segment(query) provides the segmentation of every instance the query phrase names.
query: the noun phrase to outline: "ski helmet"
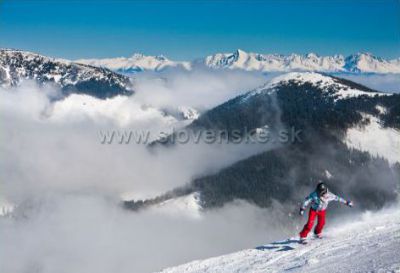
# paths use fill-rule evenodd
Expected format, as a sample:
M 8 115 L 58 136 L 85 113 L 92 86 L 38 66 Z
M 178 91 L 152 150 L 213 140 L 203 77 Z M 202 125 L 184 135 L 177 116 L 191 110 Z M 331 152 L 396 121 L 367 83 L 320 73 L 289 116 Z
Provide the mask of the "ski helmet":
M 321 196 L 325 194 L 325 192 L 326 194 L 328 190 L 326 184 L 321 181 L 320 181 L 317 186 L 316 189 L 317 192 L 319 196 Z

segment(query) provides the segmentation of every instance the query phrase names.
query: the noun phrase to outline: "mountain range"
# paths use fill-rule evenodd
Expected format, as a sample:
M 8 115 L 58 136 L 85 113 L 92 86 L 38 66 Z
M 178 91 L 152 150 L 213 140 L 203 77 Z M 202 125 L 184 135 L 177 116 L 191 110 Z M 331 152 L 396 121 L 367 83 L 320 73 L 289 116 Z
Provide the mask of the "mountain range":
M 117 95 L 128 95 L 133 93 L 133 87 L 129 77 L 116 73 L 106 68 L 98 67 L 82 64 L 75 63 L 68 60 L 53 58 L 30 52 L 11 49 L 0 49 L 0 86 L 7 88 L 18 85 L 24 80 L 33 80 L 42 85 L 53 85 L 59 87 L 64 95 L 74 93 L 91 95 L 100 98 L 105 98 Z
M 84 59 L 76 60 L 76 62 L 99 67 L 104 67 L 122 73 L 135 73 L 143 71 L 160 71 L 173 68 L 177 69 L 190 70 L 198 68 L 225 69 L 235 69 L 248 71 L 271 72 L 308 71 L 313 71 L 335 73 L 400 73 L 400 59 L 386 60 L 368 53 L 358 53 L 350 55 L 346 57 L 342 55 L 326 56 L 318 56 L 317 54 L 311 53 L 305 55 L 295 54 L 286 55 L 276 54 L 268 54 L 250 53 L 239 49 L 232 53 L 219 53 L 191 61 L 174 61 L 169 59 L 164 56 L 147 56 L 140 54 L 135 54 L 128 58 L 122 57 L 117 58 L 95 59 Z
M 248 53 L 238 50 L 233 53 L 219 54 L 208 56 L 203 59 L 198 59 L 191 62 L 180 62 L 172 61 L 163 56 L 145 56 L 141 54 L 135 54 L 131 57 L 127 58 L 93 59 L 84 59 L 73 61 L 49 57 L 26 51 L 11 49 L 0 49 L 0 86 L 7 88 L 18 85 L 25 80 L 33 80 L 42 85 L 53 85 L 60 88 L 63 96 L 74 93 L 91 95 L 102 99 L 112 97 L 116 95 L 129 95 L 134 93 L 134 87 L 130 75 L 143 71 L 151 71 L 158 72 L 171 69 L 187 71 L 198 69 L 223 69 L 265 72 L 310 71 L 317 71 L 327 73 L 382 73 L 400 73 L 400 59 L 388 60 L 376 57 L 370 54 L 360 53 L 344 57 L 340 55 L 322 57 L 315 54 L 300 55 L 294 54 L 286 56 L 285 55 Z

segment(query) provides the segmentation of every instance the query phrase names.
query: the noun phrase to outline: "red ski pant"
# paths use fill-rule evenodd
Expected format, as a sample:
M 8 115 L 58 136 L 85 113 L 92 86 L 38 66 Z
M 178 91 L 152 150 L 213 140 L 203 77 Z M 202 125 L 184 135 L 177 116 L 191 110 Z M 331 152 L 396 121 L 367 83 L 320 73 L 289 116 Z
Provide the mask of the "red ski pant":
M 314 225 L 314 221 L 317 216 L 318 218 L 318 222 L 314 230 L 314 233 L 318 235 L 319 234 L 321 234 L 323 228 L 325 223 L 325 210 L 319 211 L 314 210 L 310 208 L 309 213 L 308 221 L 307 222 L 304 226 L 303 230 L 300 233 L 300 237 L 302 238 L 306 238 L 309 232 L 310 232 Z

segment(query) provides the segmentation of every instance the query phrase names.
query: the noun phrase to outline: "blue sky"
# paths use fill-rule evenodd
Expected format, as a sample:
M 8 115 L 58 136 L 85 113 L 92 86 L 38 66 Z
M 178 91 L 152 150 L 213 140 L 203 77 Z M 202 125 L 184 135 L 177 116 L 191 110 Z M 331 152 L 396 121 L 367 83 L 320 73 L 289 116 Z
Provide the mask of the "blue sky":
M 29 50 L 48 55 L 73 59 L 80 58 L 128 56 L 135 52 L 154 55 L 163 54 L 174 60 L 188 60 L 218 52 L 230 52 L 238 48 L 248 51 L 264 53 L 302 53 L 313 52 L 323 55 L 339 53 L 345 55 L 360 51 L 369 52 L 387 58 L 400 58 L 400 1 L 394 0 L 282 0 L 227 1 L 221 0 L 208 1 L 196 0 L 180 1 L 163 0 L 136 1 L 120 0 L 115 1 L 105 0 L 60 0 L 56 1 L 44 0 L 0 0 L 0 47 L 8 47 Z

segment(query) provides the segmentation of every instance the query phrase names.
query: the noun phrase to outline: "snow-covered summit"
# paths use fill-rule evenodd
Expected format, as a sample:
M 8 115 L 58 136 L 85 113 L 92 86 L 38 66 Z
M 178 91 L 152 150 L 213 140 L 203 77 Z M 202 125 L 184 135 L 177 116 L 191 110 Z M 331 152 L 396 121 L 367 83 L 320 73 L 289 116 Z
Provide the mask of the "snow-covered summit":
M 388 60 L 382 59 L 384 58 L 377 57 L 369 53 L 357 53 L 346 57 L 345 62 L 343 69 L 348 72 L 359 73 L 400 73 L 400 59 Z
M 51 83 L 61 88 L 66 94 L 73 93 L 83 93 L 103 98 L 119 94 L 130 94 L 133 92 L 131 83 L 129 78 L 104 68 L 75 63 L 68 60 L 53 58 L 30 52 L 20 50 L 8 49 L 0 49 L 0 86 L 5 87 L 10 87 L 15 86 L 26 80 L 33 80 L 41 84 Z
M 373 213 L 363 213 L 362 218 L 343 225 L 326 229 L 326 239 L 311 239 L 308 245 L 299 245 L 296 238 L 272 243 L 226 255 L 203 260 L 194 261 L 180 266 L 165 269 L 159 272 L 166 273 L 199 273 L 208 272 L 219 273 L 238 272 L 245 273 L 288 272 L 394 272 L 400 272 L 400 220 L 398 207 L 389 210 Z
M 203 60 L 198 60 L 199 64 L 201 62 L 208 67 L 213 68 L 240 68 L 249 67 L 249 65 L 252 65 L 252 61 L 255 65 L 254 59 L 253 61 L 251 54 L 248 53 L 242 50 L 239 49 L 232 53 L 219 53 L 205 57 Z
M 269 93 L 276 91 L 276 87 L 284 85 L 293 84 L 299 85 L 308 84 L 327 94 L 327 96 L 332 96 L 336 100 L 348 98 L 353 97 L 357 97 L 362 95 L 369 96 L 378 96 L 387 95 L 387 93 L 380 92 L 376 92 L 372 90 L 364 90 L 360 87 L 358 88 L 344 83 L 343 80 L 333 77 L 319 73 L 313 72 L 291 72 L 273 78 L 267 82 L 263 85 L 247 93 L 244 97 L 245 99 L 254 95 L 266 92 Z
M 131 73 L 145 71 L 160 71 L 167 68 L 181 68 L 186 70 L 190 69 L 190 62 L 180 62 L 172 61 L 162 55 L 154 56 L 146 56 L 142 54 L 136 53 L 129 57 L 123 57 L 100 59 L 84 59 L 76 60 L 77 63 L 80 63 L 100 67 L 104 67 L 116 71 L 123 73 Z

